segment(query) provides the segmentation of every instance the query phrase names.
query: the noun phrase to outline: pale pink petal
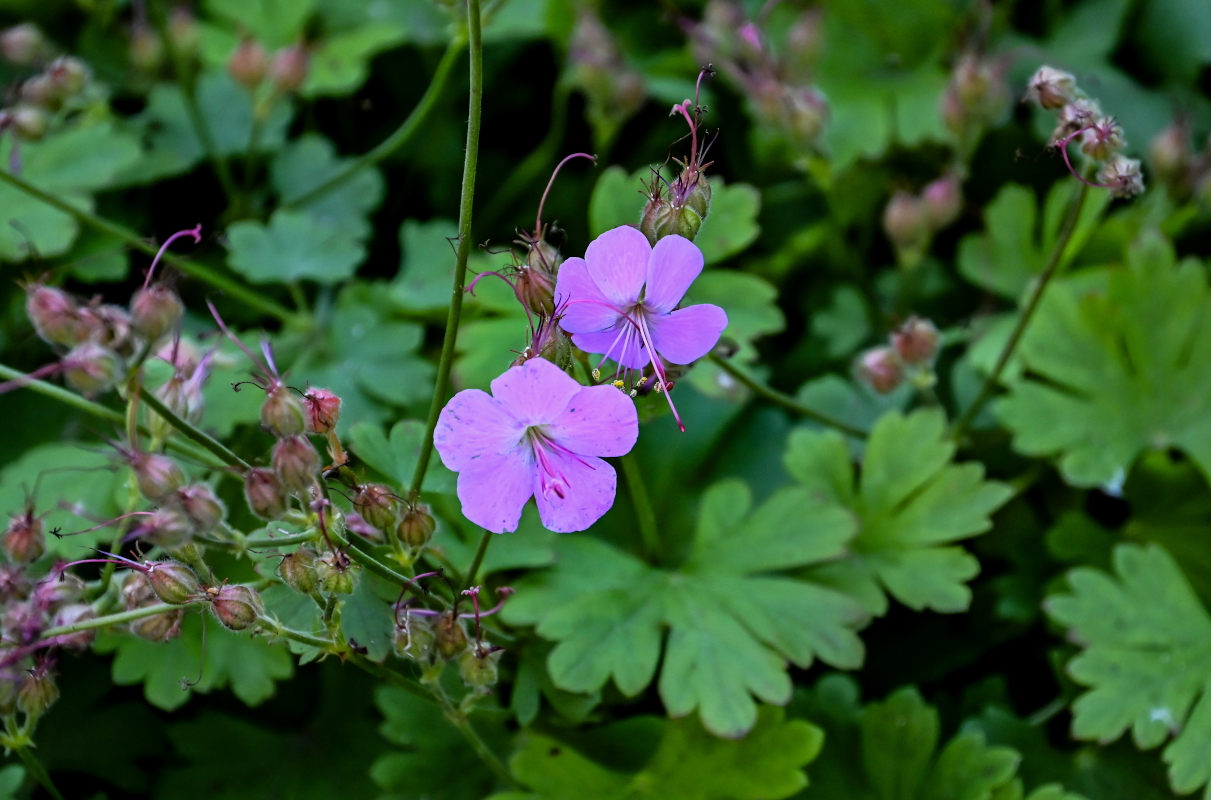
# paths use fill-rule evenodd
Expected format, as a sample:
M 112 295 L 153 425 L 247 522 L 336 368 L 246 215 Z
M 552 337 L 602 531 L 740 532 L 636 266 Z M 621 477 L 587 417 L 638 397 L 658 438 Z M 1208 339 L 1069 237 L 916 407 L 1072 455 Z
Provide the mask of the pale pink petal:
M 568 333 L 596 331 L 608 328 L 616 323 L 622 311 L 604 296 L 599 288 L 589 275 L 585 260 L 578 258 L 568 258 L 560 267 L 554 294 L 555 304 L 564 308 L 564 312 L 560 319 L 560 325 Z
M 567 405 L 572 396 L 583 387 L 558 367 L 542 358 L 533 358 L 518 366 L 513 367 L 491 382 L 492 395 L 517 418 L 523 427 L 545 423 L 555 418 Z
M 709 304 L 699 304 L 675 311 L 666 315 L 652 315 L 647 318 L 655 350 L 666 360 L 675 364 L 687 364 L 705 355 L 714 347 L 729 322 L 726 313 L 717 306 Z
M 487 457 L 495 457 L 507 452 L 516 446 L 524 431 L 525 425 L 505 409 L 499 401 L 479 389 L 469 389 L 457 393 L 441 411 L 434 433 L 434 445 L 446 467 L 457 472 L 474 465 Z
M 574 395 L 565 410 L 543 429 L 543 433 L 557 445 L 577 454 L 599 456 L 621 456 L 630 451 L 637 440 L 638 430 L 637 414 L 633 400 L 613 386 L 584 387 Z
M 637 229 L 629 226 L 621 226 L 601 234 L 587 248 L 585 258 L 589 274 L 607 300 L 624 309 L 636 303 L 646 278 L 651 247 L 645 235 Z
M 622 327 L 598 332 L 573 334 L 571 338 L 575 345 L 586 352 L 605 356 L 624 367 L 635 369 L 642 367 L 649 363 L 649 356 L 643 345 L 638 329 L 629 322 L 624 322 Z
M 516 530 L 524 506 L 533 493 L 535 470 L 532 451 L 528 444 L 501 455 L 486 457 L 460 472 L 457 481 L 457 492 L 464 516 L 472 522 L 496 534 Z
M 679 235 L 673 234 L 661 238 L 653 249 L 648 268 L 645 295 L 645 305 L 654 311 L 666 313 L 674 309 L 703 269 L 704 259 L 701 250 L 689 240 Z
M 616 473 L 609 464 L 596 457 L 578 458 L 548 449 L 544 457 L 562 479 L 563 498 L 550 488 L 544 492 L 540 475 L 534 475 L 532 486 L 543 526 L 549 530 L 561 533 L 582 531 L 590 527 L 613 505 L 616 491 Z

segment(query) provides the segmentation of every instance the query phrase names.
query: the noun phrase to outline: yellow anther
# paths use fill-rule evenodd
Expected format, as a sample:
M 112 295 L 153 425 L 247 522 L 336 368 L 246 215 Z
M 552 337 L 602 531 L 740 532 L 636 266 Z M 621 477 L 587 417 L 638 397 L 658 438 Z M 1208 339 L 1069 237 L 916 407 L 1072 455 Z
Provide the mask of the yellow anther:
M 594 381 L 600 381 L 601 377 L 601 373 L 600 370 L 596 368 L 592 370 L 592 377 Z
M 621 380 L 615 380 L 613 383 L 614 386 L 620 390 L 624 388 L 624 382 Z

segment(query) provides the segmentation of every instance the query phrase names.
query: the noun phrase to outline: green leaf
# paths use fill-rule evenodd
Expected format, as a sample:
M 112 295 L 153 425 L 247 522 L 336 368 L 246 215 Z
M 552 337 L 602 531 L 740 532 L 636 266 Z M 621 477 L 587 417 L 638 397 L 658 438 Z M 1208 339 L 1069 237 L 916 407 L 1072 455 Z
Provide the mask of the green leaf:
M 605 766 L 559 740 L 537 733 L 527 733 L 518 752 L 510 760 L 511 772 L 534 792 L 515 796 L 546 800 L 564 800 L 569 797 L 596 800 L 690 797 L 700 800 L 775 800 L 792 796 L 808 784 L 802 768 L 819 754 L 822 738 L 819 729 L 802 721 L 784 721 L 782 709 L 762 707 L 756 725 L 740 742 L 715 739 L 693 719 L 660 721 L 660 739 L 650 760 L 629 774 Z M 616 756 L 617 749 L 634 736 L 636 718 L 593 732 L 604 756 Z M 494 795 L 494 800 L 510 795 Z
M 815 313 L 811 320 L 812 333 L 824 341 L 825 350 L 830 358 L 847 358 L 853 355 L 861 344 L 870 338 L 871 328 L 862 294 L 853 286 L 843 285 L 833 289 L 828 305 Z
M 350 431 L 350 446 L 359 459 L 387 477 L 398 487 L 410 487 L 425 431 L 425 424 L 416 420 L 402 420 L 393 425 L 388 435 L 384 435 L 379 426 L 363 422 L 355 424 Z M 423 491 L 450 493 L 454 491 L 455 476 L 441 463 L 439 458 L 432 457 L 422 487 Z
M 448 308 L 456 263 L 456 255 L 452 244 L 457 238 L 457 226 L 449 220 L 432 220 L 425 223 L 407 219 L 401 227 L 399 237 L 401 252 L 401 266 L 389 289 L 391 298 L 399 308 L 411 311 L 433 311 Z
M 572 692 L 597 692 L 611 677 L 624 695 L 635 696 L 653 680 L 659 662 L 663 627 L 670 629 L 659 685 L 660 694 L 670 714 L 678 717 L 697 709 L 704 725 L 716 735 L 736 737 L 751 729 L 758 717 L 755 699 L 783 704 L 791 697 L 787 661 L 803 668 L 817 659 L 849 669 L 860 665 L 864 650 L 854 631 L 865 623 L 866 615 L 858 604 L 834 591 L 778 573 L 840 556 L 854 531 L 852 517 L 841 509 L 824 505 L 798 486 L 782 490 L 751 512 L 752 498 L 745 484 L 732 480 L 713 485 L 703 497 L 697 531 L 688 559 L 677 570 L 655 569 L 605 543 L 589 538 L 566 537 L 555 540 L 556 567 L 523 579 L 503 613 L 508 622 L 536 624 L 538 635 L 556 642 L 547 662 L 554 685 Z
M 1143 450 L 1173 447 L 1184 451 L 1211 480 L 1211 302 L 1202 265 L 1191 260 L 1175 265 L 1172 247 L 1157 235 L 1149 235 L 1129 251 L 1126 268 L 1092 273 L 1104 282 L 1104 288 L 1095 288 L 1090 281 L 1060 283 L 1050 288 L 1020 345 L 1019 358 L 1029 373 L 994 408 L 1013 434 L 1015 450 L 1030 456 L 1058 455 L 1061 474 L 1074 486 L 1106 484 L 1127 471 Z
M 206 0 L 206 8 L 213 15 L 227 20 L 231 25 L 247 32 L 271 50 L 294 44 L 302 37 L 304 27 L 316 4 L 315 0 L 235 0 Z
M 194 693 L 206 694 L 216 689 L 230 688 L 237 698 L 249 706 L 258 705 L 274 695 L 274 681 L 291 677 L 293 670 L 290 658 L 283 649 L 272 646 L 260 638 L 229 631 L 212 618 L 206 620 L 206 638 L 203 658 L 201 613 L 196 611 L 185 615 L 179 637 L 167 643 L 152 642 L 128 634 L 104 633 L 99 636 L 95 647 L 98 652 L 115 652 L 111 676 L 117 685 L 143 684 L 145 697 L 151 704 L 164 710 L 172 710 L 185 704 Z
M 348 94 L 359 88 L 367 78 L 370 60 L 377 54 L 403 42 L 408 34 L 402 26 L 388 22 L 379 22 L 328 36 L 311 52 L 307 79 L 300 93 L 307 97 Z
M 291 142 L 280 150 L 272 162 L 270 172 L 275 189 L 282 201 L 289 201 L 306 194 L 346 168 L 350 160 L 336 157 L 332 143 L 327 139 L 315 134 L 307 134 Z M 307 211 L 324 225 L 349 231 L 358 239 L 365 239 L 371 234 L 371 226 L 366 216 L 381 203 L 384 187 L 380 172 L 374 167 L 364 166 L 356 175 L 318 197 L 300 206 L 300 210 Z
M 944 417 L 937 411 L 919 411 L 907 416 L 889 412 L 875 425 L 867 442 L 860 480 L 856 481 L 843 435 L 832 431 L 797 430 L 792 434 L 784 461 L 787 470 L 809 490 L 853 514 L 859 521 L 858 535 L 849 545 L 850 554 L 837 564 L 814 568 L 811 573 L 862 599 L 874 615 L 887 613 L 887 593 L 911 608 L 951 612 L 964 611 L 970 603 L 970 591 L 964 583 L 979 571 L 978 561 L 962 548 L 943 546 L 982 532 L 992 526 L 988 517 L 1011 496 L 1008 486 L 983 480 L 984 470 L 980 463 L 952 464 L 955 447 L 946 434 Z
M 604 170 L 595 184 L 589 200 L 589 225 L 591 236 L 596 237 L 608 230 L 624 225 L 638 226 L 645 201 L 641 181 L 649 177 L 650 171 L 646 168 L 629 175 L 622 167 L 614 165 Z
M 763 278 L 746 273 L 715 269 L 706 271 L 694 282 L 683 304 L 710 303 L 723 307 L 728 316 L 728 325 L 721 337 L 737 344 L 739 348 L 733 358 L 741 363 L 751 363 L 757 359 L 756 341 L 766 335 L 782 331 L 785 327 L 785 318 L 777 303 L 777 289 Z M 715 365 L 704 360 L 696 365 L 690 374 L 690 382 L 702 393 L 712 397 L 725 396 L 735 381 Z
M 375 582 L 382 582 L 376 576 L 363 572 L 357 579 L 353 593 L 341 602 L 341 630 L 345 636 L 367 650 L 367 658 L 382 663 L 392 651 L 392 639 L 395 623 L 392 607 L 393 599 L 383 599 L 374 590 Z
M 365 254 L 365 249 L 359 242 L 355 232 L 327 222 L 312 213 L 280 209 L 273 213 L 268 225 L 252 221 L 243 221 L 231 225 L 227 231 L 230 247 L 229 262 L 231 267 L 246 280 L 255 283 L 290 282 L 307 278 L 322 283 L 338 283 L 351 277 Z
M 1155 747 L 1172 738 L 1162 754 L 1169 767 L 1169 782 L 1175 793 L 1186 794 L 1211 785 L 1211 639 L 1211 618 L 1170 556 L 1159 546 L 1122 544 L 1114 549 L 1114 576 L 1086 567 L 1068 572 L 1069 593 L 1049 597 L 1045 609 L 1053 619 L 1071 630 L 1071 635 L 1084 649 L 1068 663 L 1068 673 L 1077 683 L 1090 688 L 1073 703 L 1073 736 L 1105 743 L 1119 738 L 1130 728 L 1134 744 L 1143 749 Z
M 17 797 L 17 791 L 21 786 L 25 779 L 25 771 L 24 767 L 18 764 L 10 764 L 0 769 L 0 800 L 10 800 Z

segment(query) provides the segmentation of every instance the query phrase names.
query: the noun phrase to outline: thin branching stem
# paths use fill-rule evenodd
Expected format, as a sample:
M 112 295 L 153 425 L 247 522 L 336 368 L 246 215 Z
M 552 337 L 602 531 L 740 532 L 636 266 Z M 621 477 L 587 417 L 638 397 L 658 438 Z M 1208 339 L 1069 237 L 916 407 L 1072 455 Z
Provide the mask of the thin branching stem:
M 249 464 L 223 444 L 179 416 L 166 406 L 151 392 L 140 385 L 138 396 L 148 407 L 167 421 L 173 428 L 211 453 L 228 465 L 246 470 L 252 468 Z

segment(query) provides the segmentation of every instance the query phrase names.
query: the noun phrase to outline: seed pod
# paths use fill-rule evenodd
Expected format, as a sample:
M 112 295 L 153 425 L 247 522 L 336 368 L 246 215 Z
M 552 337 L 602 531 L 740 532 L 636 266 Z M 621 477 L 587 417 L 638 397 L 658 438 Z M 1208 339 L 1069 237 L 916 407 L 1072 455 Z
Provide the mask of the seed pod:
M 176 292 L 161 284 L 157 284 L 138 290 L 132 297 L 130 307 L 130 317 L 133 330 L 147 342 L 154 343 L 175 330 L 183 318 L 184 306 Z
M 45 540 L 42 522 L 29 511 L 12 516 L 8 527 L 0 538 L 0 545 L 10 561 L 23 564 L 37 560 L 45 551 Z
M 388 532 L 396 527 L 400 501 L 389 486 L 373 483 L 359 486 L 353 500 L 354 508 L 368 523 L 381 531 Z
M 131 610 L 160 602 L 147 575 L 140 571 L 131 571 L 124 580 L 121 591 L 124 606 L 127 610 Z
M 315 573 L 318 580 L 320 591 L 326 594 L 352 594 L 355 584 L 355 577 L 352 571 L 349 558 L 339 551 L 328 551 L 318 558 L 315 563 Z
M 316 476 L 320 467 L 318 454 L 308 439 L 302 436 L 290 436 L 278 440 L 272 451 L 271 460 L 275 471 L 286 488 L 305 495 L 316 482 Z
M 153 502 L 163 501 L 185 485 L 185 474 L 172 458 L 158 453 L 135 453 L 128 458 L 140 492 L 144 497 Z
M 200 582 L 192 568 L 180 562 L 179 561 L 149 562 L 146 566 L 146 575 L 152 589 L 162 602 L 174 605 L 185 605 L 196 601 L 202 597 L 202 588 Z
M 250 509 L 259 517 L 270 520 L 279 518 L 285 513 L 287 497 L 286 491 L 276 473 L 267 468 L 251 468 L 245 475 L 245 497 Z
M 132 531 L 133 535 L 150 541 L 167 549 L 179 548 L 188 544 L 193 533 L 194 527 L 192 521 L 179 509 L 167 506 L 163 506 L 142 517 L 142 522 Z
M 279 564 L 278 573 L 284 583 L 302 594 L 309 595 L 316 591 L 319 582 L 316 570 L 317 555 L 313 549 L 302 547 L 294 552 L 285 556 Z
M 167 642 L 179 636 L 185 610 L 179 609 L 131 621 L 129 628 L 133 634 L 149 641 L 158 642 Z
M 113 387 L 121 377 L 124 369 L 124 365 L 121 358 L 111 350 L 93 342 L 85 342 L 72 349 L 62 361 L 64 379 L 71 386 L 86 396 L 94 395 Z
M 261 410 L 261 420 L 264 427 L 275 436 L 281 438 L 302 434 L 306 426 L 306 417 L 302 399 L 292 390 L 280 382 L 274 381 L 267 389 L 266 398 Z
M 250 587 L 237 584 L 221 586 L 213 592 L 211 599 L 211 608 L 216 618 L 226 627 L 231 630 L 244 630 L 254 625 L 264 611 L 263 604 L 259 595 Z
M 405 509 L 395 533 L 402 543 L 411 548 L 417 549 L 427 544 L 431 539 L 436 528 L 436 522 L 427 505 L 418 503 L 413 509 Z
M 437 654 L 440 658 L 447 661 L 459 655 L 467 648 L 468 638 L 462 622 L 453 612 L 444 612 L 435 619 L 434 627 Z

